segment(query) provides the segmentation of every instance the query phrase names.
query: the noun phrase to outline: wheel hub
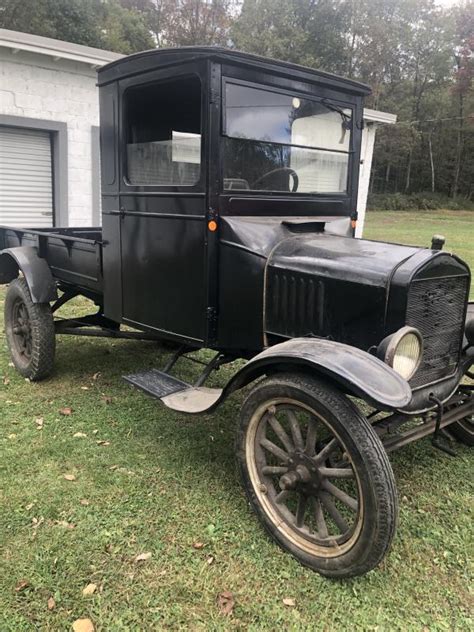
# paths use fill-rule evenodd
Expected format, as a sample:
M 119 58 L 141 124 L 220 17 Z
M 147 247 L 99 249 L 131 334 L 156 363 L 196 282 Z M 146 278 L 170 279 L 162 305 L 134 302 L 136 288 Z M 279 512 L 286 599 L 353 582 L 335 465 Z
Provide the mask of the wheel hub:
M 279 485 L 282 490 L 293 490 L 298 489 L 302 491 L 306 490 L 313 492 L 321 487 L 323 479 L 318 468 L 310 457 L 298 449 L 292 454 L 288 463 L 289 467 L 288 471 L 280 477 Z

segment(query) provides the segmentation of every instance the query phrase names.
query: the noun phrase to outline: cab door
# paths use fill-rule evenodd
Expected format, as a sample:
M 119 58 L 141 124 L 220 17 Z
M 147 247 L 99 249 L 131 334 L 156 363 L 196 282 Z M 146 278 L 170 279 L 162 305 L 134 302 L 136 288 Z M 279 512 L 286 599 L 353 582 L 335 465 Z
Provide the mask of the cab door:
M 206 101 L 201 71 L 197 66 L 190 65 L 177 75 L 176 70 L 160 71 L 122 81 L 120 87 L 122 108 L 121 129 L 120 237 L 121 249 L 122 303 L 123 320 L 133 326 L 157 331 L 192 342 L 204 342 L 206 327 L 206 254 L 205 237 L 206 203 L 204 163 L 204 150 Z

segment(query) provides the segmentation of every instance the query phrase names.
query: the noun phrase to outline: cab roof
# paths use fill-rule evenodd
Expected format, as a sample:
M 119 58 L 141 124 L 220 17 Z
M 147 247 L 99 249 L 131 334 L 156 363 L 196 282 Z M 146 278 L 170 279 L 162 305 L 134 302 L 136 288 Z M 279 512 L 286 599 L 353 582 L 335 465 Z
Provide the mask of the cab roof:
M 365 84 L 330 73 L 295 64 L 222 47 L 202 46 L 191 46 L 187 47 L 153 49 L 133 54 L 107 64 L 98 70 L 98 86 L 128 77 L 159 68 L 200 60 L 210 60 L 225 64 L 235 65 L 265 72 L 289 77 L 293 79 L 328 85 L 343 91 L 362 96 L 368 95 L 371 91 L 370 87 Z

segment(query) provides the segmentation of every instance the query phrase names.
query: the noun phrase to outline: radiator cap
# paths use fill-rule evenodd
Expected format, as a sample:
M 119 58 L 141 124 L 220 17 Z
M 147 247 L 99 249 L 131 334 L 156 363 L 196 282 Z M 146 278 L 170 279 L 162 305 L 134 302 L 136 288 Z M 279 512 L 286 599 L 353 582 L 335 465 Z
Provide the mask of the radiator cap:
M 432 238 L 431 243 L 431 249 L 434 250 L 442 250 L 446 240 L 446 238 L 442 235 L 435 234 Z

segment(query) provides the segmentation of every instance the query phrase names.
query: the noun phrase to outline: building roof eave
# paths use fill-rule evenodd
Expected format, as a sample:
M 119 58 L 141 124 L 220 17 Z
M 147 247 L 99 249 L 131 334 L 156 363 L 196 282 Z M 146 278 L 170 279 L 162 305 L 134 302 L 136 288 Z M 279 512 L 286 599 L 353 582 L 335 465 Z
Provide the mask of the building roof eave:
M 364 108 L 363 114 L 363 118 L 366 123 L 385 124 L 395 124 L 397 120 L 397 115 L 390 113 L 372 109 L 368 108 Z
M 11 50 L 16 53 L 23 51 L 47 56 L 57 61 L 61 59 L 65 59 L 89 65 L 92 67 L 99 67 L 122 58 L 124 55 L 113 52 L 63 41 L 36 35 L 14 31 L 6 29 L 0 29 L 0 48 L 6 48 Z

